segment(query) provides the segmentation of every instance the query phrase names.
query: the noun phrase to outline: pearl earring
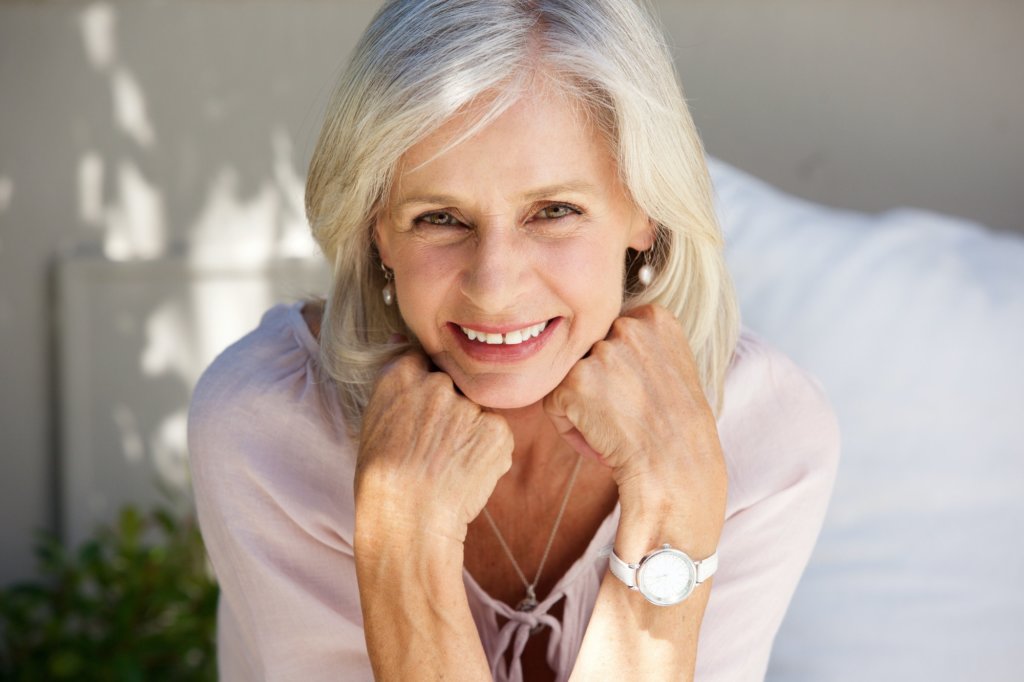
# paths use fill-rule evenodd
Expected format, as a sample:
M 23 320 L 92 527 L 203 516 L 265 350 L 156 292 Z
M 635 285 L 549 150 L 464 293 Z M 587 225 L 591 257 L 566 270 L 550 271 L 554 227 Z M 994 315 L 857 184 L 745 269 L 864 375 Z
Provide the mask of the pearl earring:
M 386 283 L 382 290 L 382 296 L 386 306 L 390 306 L 393 304 L 395 297 L 394 287 L 392 282 L 393 274 L 382 262 L 381 267 L 384 273 Z
M 645 262 L 638 272 L 638 281 L 645 287 L 649 286 L 653 281 L 655 274 L 655 269 L 648 261 L 645 254 Z

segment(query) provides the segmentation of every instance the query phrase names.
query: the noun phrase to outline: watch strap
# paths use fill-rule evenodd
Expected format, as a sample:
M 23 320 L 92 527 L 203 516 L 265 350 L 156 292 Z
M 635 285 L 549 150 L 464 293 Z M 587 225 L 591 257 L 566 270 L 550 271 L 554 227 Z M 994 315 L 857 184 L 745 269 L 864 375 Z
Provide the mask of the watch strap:
M 613 575 L 631 589 L 638 589 L 636 583 L 636 570 L 641 562 L 630 564 L 619 558 L 614 551 L 614 546 L 609 546 L 607 550 L 609 555 L 609 567 Z M 694 561 L 696 572 L 696 584 L 700 584 L 709 578 L 718 570 L 718 555 L 717 551 L 710 556 L 702 560 Z M 651 553 L 655 552 L 662 548 L 655 548 Z
M 636 590 L 635 573 L 636 565 L 627 564 L 616 555 L 613 548 L 609 549 L 609 567 L 613 575 L 631 589 Z
M 702 560 L 694 562 L 696 569 L 696 583 L 699 584 L 711 577 L 717 571 L 718 565 L 718 554 L 717 551 L 710 556 Z

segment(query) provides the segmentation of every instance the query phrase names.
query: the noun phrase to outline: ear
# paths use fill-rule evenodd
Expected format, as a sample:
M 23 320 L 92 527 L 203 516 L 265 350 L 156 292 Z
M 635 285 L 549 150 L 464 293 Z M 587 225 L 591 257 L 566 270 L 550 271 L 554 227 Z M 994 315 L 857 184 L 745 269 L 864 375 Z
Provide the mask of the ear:
M 629 247 L 640 252 L 649 250 L 654 244 L 657 231 L 657 225 L 653 220 L 644 216 L 638 216 L 638 218 L 632 222 L 629 238 Z

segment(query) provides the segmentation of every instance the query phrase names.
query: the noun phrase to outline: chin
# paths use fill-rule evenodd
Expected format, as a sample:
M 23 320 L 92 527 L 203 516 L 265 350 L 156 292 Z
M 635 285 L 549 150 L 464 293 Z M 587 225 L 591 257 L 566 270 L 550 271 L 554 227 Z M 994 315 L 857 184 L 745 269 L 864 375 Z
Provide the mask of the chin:
M 561 377 L 553 383 L 549 380 L 541 382 L 531 381 L 524 377 L 500 376 L 502 377 L 478 377 L 471 380 L 465 378 L 453 379 L 460 390 L 467 398 L 482 407 L 498 410 L 507 410 L 523 408 L 539 402 L 560 383 Z

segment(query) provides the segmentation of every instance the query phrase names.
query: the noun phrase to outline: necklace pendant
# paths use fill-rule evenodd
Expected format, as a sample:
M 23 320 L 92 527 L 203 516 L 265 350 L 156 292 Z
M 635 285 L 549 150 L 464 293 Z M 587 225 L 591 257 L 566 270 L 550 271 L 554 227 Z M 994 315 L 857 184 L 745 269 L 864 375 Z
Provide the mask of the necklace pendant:
M 531 592 L 517 604 L 516 611 L 521 612 L 531 612 L 537 607 L 538 603 L 534 596 Z M 532 636 L 538 634 L 546 626 L 542 623 L 538 623 L 530 628 L 529 634 Z
M 521 612 L 532 612 L 538 603 L 534 596 L 529 594 L 517 604 L 516 611 Z

